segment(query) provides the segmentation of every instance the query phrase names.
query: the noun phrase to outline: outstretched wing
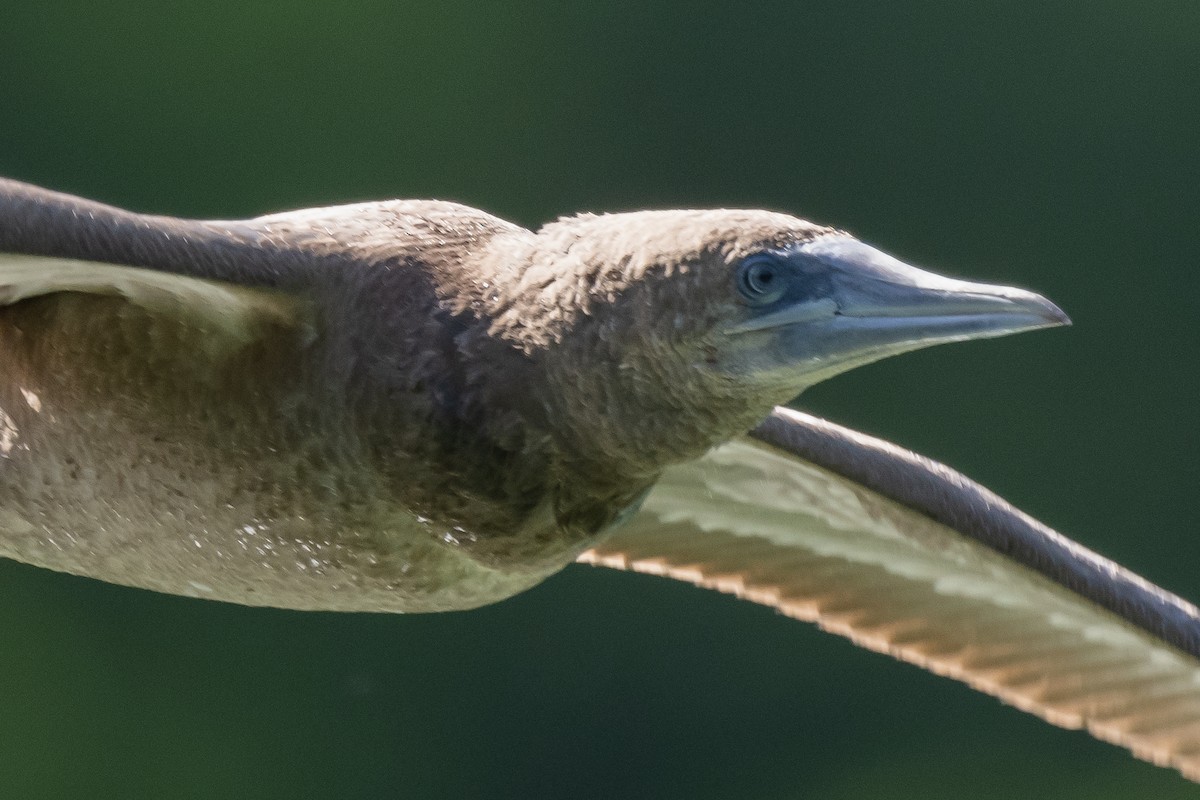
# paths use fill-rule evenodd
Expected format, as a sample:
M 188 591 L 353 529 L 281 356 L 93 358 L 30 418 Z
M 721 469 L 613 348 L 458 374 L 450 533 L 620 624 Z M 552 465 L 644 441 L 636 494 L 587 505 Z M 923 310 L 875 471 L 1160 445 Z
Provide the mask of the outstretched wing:
M 115 298 L 151 316 L 201 328 L 206 348 L 227 352 L 289 327 L 308 337 L 313 309 L 304 302 L 315 285 L 337 280 L 365 283 L 364 275 L 414 258 L 435 259 L 465 243 L 518 228 L 477 210 L 437 201 L 384 201 L 298 210 L 241 221 L 195 220 L 140 214 L 0 177 L 0 314 L 26 299 L 72 294 L 71 308 L 92 318 L 92 326 L 120 304 L 82 302 L 78 296 Z M 57 322 L 71 326 L 70 314 L 59 308 Z M 39 338 L 63 328 L 57 324 L 52 331 L 38 329 Z
M 1200 780 L 1200 612 L 1190 605 L 1052 531 L 954 471 L 889 444 L 794 411 L 779 409 L 748 438 L 730 443 L 696 461 L 670 469 L 631 522 L 582 556 L 584 562 L 678 578 L 771 606 L 870 648 L 959 680 L 1063 727 L 1085 728 L 1099 738 L 1125 746 L 1143 759 L 1174 767 L 1193 780 Z
M 153 416 L 178 417 L 181 402 L 190 404 L 234 386 L 249 388 L 272 362 L 289 361 L 311 332 L 311 312 L 296 274 L 303 266 L 301 254 L 279 243 L 272 244 L 268 230 L 253 223 L 216 223 L 141 215 L 0 178 L 0 375 L 0 408 L 27 447 L 34 431 L 60 432 L 64 425 L 51 420 L 64 415 L 72 420 L 125 418 L 133 428 Z M 141 400 L 124 397 L 136 386 Z
M 264 331 L 302 324 L 302 303 L 285 289 L 295 289 L 302 266 L 313 259 L 261 224 L 195 221 L 138 214 L 7 179 L 0 179 L 0 308 L 8 308 L 27 300 L 68 294 L 119 299 L 122 303 L 101 302 L 96 311 L 128 304 L 155 318 L 172 318 L 179 324 L 203 328 L 214 348 L 235 347 L 261 336 Z

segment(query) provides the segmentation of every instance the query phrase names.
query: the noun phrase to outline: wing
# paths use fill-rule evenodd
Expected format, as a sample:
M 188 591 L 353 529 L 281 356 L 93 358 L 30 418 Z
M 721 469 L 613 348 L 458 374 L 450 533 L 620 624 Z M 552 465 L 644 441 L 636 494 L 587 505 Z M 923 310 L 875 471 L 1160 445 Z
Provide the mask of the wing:
M 146 387 L 194 392 L 184 374 L 213 386 L 240 369 L 240 383 L 253 378 L 248 362 L 293 349 L 311 333 L 310 309 L 305 299 L 302 272 L 314 259 L 257 221 L 245 223 L 207 222 L 141 215 L 10 180 L 0 179 L 0 369 L 5 378 L 4 405 L 11 410 L 16 389 L 37 394 L 34 385 L 52 386 L 61 398 L 106 393 L 136 378 Z
M 313 257 L 257 221 L 242 223 L 208 222 L 138 214 L 7 179 L 0 179 L 0 307 L 12 306 L 24 300 L 63 293 L 118 298 L 156 316 L 175 317 L 181 323 L 198 325 L 217 338 L 244 343 L 265 329 L 300 324 L 301 305 L 285 289 L 297 289 L 300 274 Z
M 794 411 L 779 409 L 747 439 L 727 444 L 697 461 L 670 469 L 629 524 L 580 557 L 584 562 L 678 578 L 771 606 L 870 648 L 959 680 L 1058 725 L 1086 729 L 1098 738 L 1125 746 L 1143 759 L 1174 767 L 1193 780 L 1200 780 L 1200 613 L 1196 608 L 1057 534 L 954 471 L 889 444 Z
M 194 220 L 140 214 L 0 177 L 0 309 L 31 298 L 67 293 L 98 297 L 116 297 L 160 319 L 166 317 L 183 324 L 198 325 L 207 340 L 204 348 L 219 351 L 235 350 L 280 328 L 295 328 L 306 338 L 312 335 L 314 311 L 306 302 L 317 285 L 328 296 L 331 283 L 353 284 L 362 293 L 371 277 L 415 258 L 436 259 L 483 238 L 521 230 L 483 212 L 456 204 L 434 201 L 384 201 L 305 209 L 239 221 Z M 79 312 L 99 318 L 105 305 L 82 303 L 72 300 Z M 407 289 L 431 292 L 411 270 Z
M 216 279 L 247 286 L 275 287 L 285 283 L 313 257 L 298 251 L 286 237 L 274 235 L 270 227 L 250 221 L 243 223 L 210 222 L 139 214 L 8 179 L 0 179 L 0 253 L 123 265 L 200 278 Z
M 102 298 L 117 298 L 140 309 L 146 317 L 171 318 L 175 324 L 192 328 L 201 334 L 194 342 L 215 353 L 237 349 L 279 328 L 292 328 L 305 324 L 304 304 L 298 297 L 271 290 L 245 288 L 235 285 L 137 268 L 80 260 L 7 253 L 0 253 L 0 307 L 12 306 L 33 298 L 70 293 Z M 101 316 L 104 308 L 116 308 L 113 303 L 80 304 L 76 298 L 74 307 L 85 314 Z M 61 311 L 56 316 L 70 328 Z

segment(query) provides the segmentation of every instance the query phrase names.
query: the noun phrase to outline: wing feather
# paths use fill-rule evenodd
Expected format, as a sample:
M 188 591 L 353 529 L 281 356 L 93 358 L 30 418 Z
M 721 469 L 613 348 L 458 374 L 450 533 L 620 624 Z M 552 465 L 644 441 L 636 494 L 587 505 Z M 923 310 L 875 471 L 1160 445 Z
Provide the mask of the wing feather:
M 303 300 L 304 274 L 315 259 L 286 236 L 275 236 L 269 226 L 181 219 L 139 214 L 12 180 L 0 179 L 0 308 L 11 318 L 9 309 L 31 299 L 42 298 L 43 308 L 58 307 L 57 318 L 71 328 L 70 314 L 105 316 L 121 306 L 110 301 L 87 302 L 87 298 L 116 298 L 139 310 L 141 320 L 166 320 L 195 330 L 197 342 L 216 356 L 235 352 L 245 345 L 286 328 L 299 328 L 305 337 L 311 334 L 309 309 Z
M 769 605 L 875 650 L 959 680 L 1058 725 L 1085 729 L 1152 762 L 1174 767 L 1192 780 L 1200 780 L 1200 662 L 1195 651 L 1200 615 L 1194 607 L 1058 535 L 951 470 L 887 444 L 799 413 L 780 410 L 750 438 L 724 445 L 698 461 L 669 469 L 638 515 L 580 558 L 584 562 L 672 577 Z
M 215 351 L 230 351 L 257 339 L 268 330 L 306 325 L 304 302 L 296 296 L 270 290 L 245 288 L 237 285 L 132 267 L 70 259 L 0 253 L 0 307 L 13 305 L 32 298 L 65 293 L 119 298 L 157 316 L 169 317 L 204 334 L 195 338 L 196 344 Z

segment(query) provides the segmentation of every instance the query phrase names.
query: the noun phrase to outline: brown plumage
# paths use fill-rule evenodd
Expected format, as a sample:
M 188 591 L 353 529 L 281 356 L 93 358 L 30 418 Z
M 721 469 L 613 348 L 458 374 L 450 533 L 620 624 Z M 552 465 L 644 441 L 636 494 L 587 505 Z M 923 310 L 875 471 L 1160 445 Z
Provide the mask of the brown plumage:
M 526 589 L 575 560 L 665 574 L 748 597 L 980 688 L 1059 724 L 1079 727 L 1200 778 L 1200 617 L 1195 608 L 1064 539 L 945 467 L 822 421 L 774 408 L 813 383 L 855 365 L 930 344 L 1062 324 L 1066 317 L 1046 300 L 1018 290 L 952 281 L 907 267 L 830 228 L 761 211 L 670 211 L 564 218 L 535 233 L 450 202 L 395 201 L 292 212 L 238 222 L 204 222 L 138 215 L 9 181 L 0 185 L 0 555 L 133 586 L 249 604 L 332 610 L 427 611 L 475 607 Z

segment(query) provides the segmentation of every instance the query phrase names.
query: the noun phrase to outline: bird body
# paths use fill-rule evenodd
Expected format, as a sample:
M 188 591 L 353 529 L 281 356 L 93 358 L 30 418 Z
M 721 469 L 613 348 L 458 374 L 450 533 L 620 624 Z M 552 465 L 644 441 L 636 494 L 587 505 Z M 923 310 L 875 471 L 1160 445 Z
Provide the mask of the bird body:
M 30 563 L 173 593 L 287 607 L 385 611 L 427 611 L 474 607 L 527 588 L 575 558 L 583 542 L 562 543 L 548 512 L 549 466 L 536 441 L 524 446 L 518 424 L 485 406 L 490 391 L 519 378 L 520 359 L 507 347 L 480 354 L 478 375 L 461 370 L 458 349 L 486 349 L 486 340 L 440 309 L 439 298 L 466 305 L 479 300 L 465 294 L 484 282 L 464 260 L 449 267 L 438 259 L 439 248 L 521 230 L 452 203 L 399 203 L 303 212 L 213 228 L 253 247 L 290 236 L 302 225 L 306 236 L 288 242 L 306 255 L 248 288 L 213 283 L 209 275 L 234 279 L 242 261 L 214 264 L 200 278 L 34 255 L 9 262 L 7 282 L 32 296 L 13 305 L 0 325 L 6 394 L 1 404 L 13 437 L 0 468 L 0 504 L 11 532 L 0 545 L 4 554 Z M 359 236 L 352 244 L 367 251 L 349 270 L 324 265 L 322 255 L 342 243 L 339 226 L 375 219 L 390 234 L 380 246 Z M 498 533 L 510 538 L 543 536 L 537 552 L 471 557 L 472 544 Z
M 752 599 L 979 688 L 1060 725 L 1080 728 L 1200 779 L 1200 611 L 1057 534 L 957 473 L 904 450 L 777 405 L 837 372 L 918 347 L 1065 324 L 1063 312 L 1032 292 L 947 279 L 907 266 L 837 230 L 762 210 L 660 211 L 568 217 L 532 232 L 462 205 L 428 201 L 394 201 L 298 211 L 231 223 L 143 216 L 11 181 L 0 182 L 0 555 L 49 568 L 176 594 L 296 609 L 411 612 L 473 608 L 524 591 L 575 560 L 679 578 Z

